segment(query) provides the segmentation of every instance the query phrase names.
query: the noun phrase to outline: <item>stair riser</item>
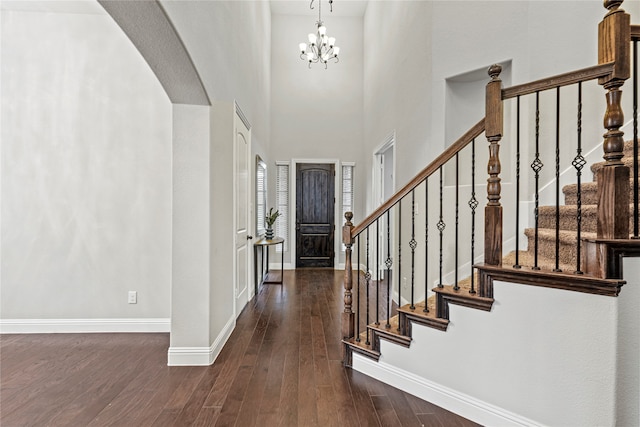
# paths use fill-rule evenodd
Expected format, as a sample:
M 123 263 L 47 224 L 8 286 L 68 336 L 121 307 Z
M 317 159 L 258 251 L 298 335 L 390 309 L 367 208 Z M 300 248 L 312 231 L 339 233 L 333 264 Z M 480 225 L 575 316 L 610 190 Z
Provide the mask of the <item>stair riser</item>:
M 603 167 L 607 163 L 603 161 L 604 162 L 600 162 L 593 164 L 590 168 L 593 174 L 593 180 L 595 181 L 596 179 L 597 171 Z M 633 172 L 633 161 L 632 157 L 626 156 L 622 159 L 623 164 L 629 167 L 631 176 L 632 176 Z M 584 175 L 584 171 L 583 171 L 583 177 Z
M 590 188 L 583 188 L 581 195 L 581 201 L 582 205 L 597 205 L 597 189 L 595 186 Z M 565 197 L 565 205 L 573 205 L 577 204 L 577 189 L 572 191 L 568 191 L 564 193 Z
M 584 232 L 597 232 L 597 212 L 590 207 L 588 211 L 583 210 L 582 214 L 581 231 Z M 577 231 L 577 214 L 575 209 L 570 212 L 561 212 L 560 219 L 560 230 L 566 230 Z M 539 228 L 555 229 L 556 225 L 555 209 L 546 209 L 539 214 Z M 633 230 L 633 206 L 630 206 L 629 213 L 629 230 Z
M 540 237 L 538 243 L 539 247 L 538 251 L 539 265 L 541 265 L 545 262 L 552 265 L 555 261 L 555 239 L 552 239 Z M 566 264 L 571 265 L 575 264 L 577 257 L 577 245 L 573 242 L 566 242 L 560 241 L 559 260 L 561 264 Z M 530 236 L 528 239 L 528 250 L 532 255 L 534 252 L 534 237 Z
M 631 140 L 627 140 L 629 141 L 625 141 L 624 149 L 623 152 L 625 157 L 632 157 L 633 155 L 633 141 Z
M 583 183 L 582 188 L 581 194 L 582 200 L 581 198 L 582 205 L 597 205 L 597 186 L 590 182 L 591 183 Z M 563 192 L 565 199 L 565 205 L 573 205 L 577 204 L 577 187 L 574 185 L 563 187 Z M 630 200 L 634 199 L 633 198 L 633 182 L 631 179 L 629 184 L 630 188 Z

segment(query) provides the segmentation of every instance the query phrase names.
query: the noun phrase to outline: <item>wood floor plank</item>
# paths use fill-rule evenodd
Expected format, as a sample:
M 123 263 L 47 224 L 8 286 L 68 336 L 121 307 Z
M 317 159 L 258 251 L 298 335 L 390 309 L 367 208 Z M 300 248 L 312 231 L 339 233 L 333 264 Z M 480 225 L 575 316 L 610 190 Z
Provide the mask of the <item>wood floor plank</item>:
M 360 421 L 361 425 L 372 426 L 379 426 L 380 422 L 375 408 L 366 387 L 366 377 L 361 373 L 351 370 L 346 375 L 349 382 L 351 392 L 358 417 Z
M 402 426 L 402 424 L 398 418 L 396 413 L 391 403 L 386 395 L 377 395 L 371 396 L 376 412 L 383 427 L 389 427 Z
M 394 388 L 388 388 L 386 393 L 393 408 L 402 426 L 412 426 L 421 427 L 421 423 L 414 412 L 406 397 L 406 393 Z
M 337 404 L 336 413 L 340 421 L 340 426 L 359 426 L 358 417 L 350 387 L 349 382 L 346 376 L 345 370 L 340 361 L 330 361 L 330 367 L 331 381 L 333 386 L 334 392 L 337 398 Z
M 266 382 L 271 360 L 271 354 L 273 350 L 272 342 L 268 341 L 262 345 L 255 365 L 251 376 L 247 385 L 246 393 L 243 397 L 241 406 L 239 411 L 239 415 L 236 424 L 243 426 L 253 426 L 257 424 L 257 420 L 266 385 Z
M 182 426 L 338 426 L 421 425 L 470 427 L 478 425 L 458 416 L 342 366 L 340 337 L 343 284 L 343 272 L 326 269 L 285 270 L 284 286 L 263 286 L 237 319 L 236 327 L 213 365 L 208 367 L 168 367 L 166 358 L 169 341 L 169 334 L 57 334 L 0 336 L 0 425 L 5 426 Z

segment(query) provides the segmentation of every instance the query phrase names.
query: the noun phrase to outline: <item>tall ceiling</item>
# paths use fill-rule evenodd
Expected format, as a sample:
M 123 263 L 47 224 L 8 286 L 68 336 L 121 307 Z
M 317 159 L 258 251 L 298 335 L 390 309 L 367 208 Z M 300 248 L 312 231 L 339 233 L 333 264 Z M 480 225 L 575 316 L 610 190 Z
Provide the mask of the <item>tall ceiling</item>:
M 314 9 L 310 9 L 311 0 L 270 0 L 272 14 L 285 15 L 292 15 L 317 16 L 318 10 L 318 2 L 322 1 L 321 5 L 323 17 L 330 13 L 334 16 L 340 16 L 363 17 L 369 0 L 333 0 L 333 12 L 330 12 L 329 0 L 313 0 Z
M 287 15 L 317 16 L 318 10 L 318 2 L 322 1 L 322 11 L 323 17 L 330 13 L 334 16 L 343 16 L 360 17 L 364 16 L 368 0 L 334 0 L 333 5 L 333 12 L 329 12 L 329 0 L 314 0 L 314 9 L 310 8 L 311 0 L 270 0 L 272 14 Z M 2 0 L 0 3 L 0 9 L 7 10 L 48 12 L 91 14 L 104 14 L 105 12 L 96 0 Z M 203 0 L 206 1 L 219 1 L 217 0 Z M 204 1 L 202 0 L 191 0 L 194 1 Z

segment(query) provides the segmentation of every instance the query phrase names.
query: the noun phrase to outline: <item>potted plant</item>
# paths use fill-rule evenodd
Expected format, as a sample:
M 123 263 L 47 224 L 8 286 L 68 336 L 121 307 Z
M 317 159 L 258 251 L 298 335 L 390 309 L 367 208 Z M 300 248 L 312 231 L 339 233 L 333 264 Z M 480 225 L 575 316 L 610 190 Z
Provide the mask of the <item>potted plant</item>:
M 265 236 L 266 239 L 273 239 L 274 236 L 273 231 L 273 226 L 275 223 L 278 217 L 281 215 L 277 209 L 274 213 L 273 206 L 269 211 L 265 218 L 265 221 L 267 226 Z

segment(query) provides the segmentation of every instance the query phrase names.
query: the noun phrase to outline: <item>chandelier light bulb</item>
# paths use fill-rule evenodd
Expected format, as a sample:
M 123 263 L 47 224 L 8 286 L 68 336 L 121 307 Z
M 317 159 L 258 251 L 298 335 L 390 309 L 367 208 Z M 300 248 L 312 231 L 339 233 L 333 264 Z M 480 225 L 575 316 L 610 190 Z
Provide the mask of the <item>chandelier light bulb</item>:
M 330 47 L 333 47 L 335 44 L 335 40 L 337 40 L 333 37 L 329 37 L 328 39 L 328 43 Z
M 308 38 L 309 42 L 311 45 L 315 45 L 317 38 L 316 34 L 310 33 L 309 32 Z
M 340 49 L 339 47 L 334 47 L 333 50 L 334 56 L 337 57 L 339 53 Z
M 301 43 L 299 44 L 299 48 L 301 52 L 301 53 L 305 53 L 307 48 L 307 44 L 305 43 Z
M 327 30 L 325 26 L 323 25 L 318 27 L 318 32 L 321 36 L 325 36 Z

